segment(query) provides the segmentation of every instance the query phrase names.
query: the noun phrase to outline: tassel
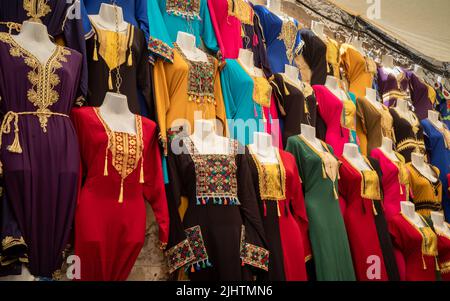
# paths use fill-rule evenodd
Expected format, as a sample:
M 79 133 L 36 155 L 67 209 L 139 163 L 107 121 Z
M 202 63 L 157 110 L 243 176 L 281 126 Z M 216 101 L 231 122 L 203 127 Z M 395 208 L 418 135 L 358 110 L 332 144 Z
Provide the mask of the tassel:
M 205 269 L 206 268 L 206 264 L 204 260 L 202 263 L 202 268 Z
M 125 180 L 121 179 L 121 184 L 119 198 L 118 202 L 121 203 L 123 203 L 123 189 L 124 191 L 123 182 Z
M 197 205 L 201 205 L 199 197 L 197 197 Z
M 373 200 L 372 202 L 372 206 L 374 215 L 377 216 L 378 214 L 378 213 L 375 207 L 374 202 Z
M 13 153 L 22 153 L 23 150 L 22 149 L 19 140 L 18 133 L 18 129 L 15 130 L 15 135 L 13 143 L 9 146 L 7 147 L 8 151 L 12 152 Z
M 193 264 L 191 267 L 191 270 L 190 270 L 193 274 L 195 271 L 195 269 Z
M 201 268 L 201 267 L 199 263 L 197 263 L 195 264 L 195 268 L 198 272 Z
M 259 43 L 258 37 L 254 32 L 253 39 L 253 46 L 257 46 Z
M 423 255 L 422 253 L 422 257 L 423 267 L 425 271 L 427 268 L 425 260 Z
M 107 147 L 105 155 L 104 168 L 104 176 L 108 176 L 108 149 Z
M 127 66 L 132 66 L 132 50 L 130 47 L 130 51 L 127 62 Z
M 258 117 L 257 108 L 256 110 L 256 106 L 254 103 L 254 116 L 257 117 Z
M 108 84 L 109 90 L 113 90 L 113 85 L 112 81 L 111 70 L 109 72 Z
M 245 266 L 245 263 L 243 259 L 242 260 L 241 266 L 243 266 L 241 267 Z
M 322 163 L 322 173 L 323 179 L 326 179 L 327 175 L 326 177 L 326 172 L 324 163 Z
M 404 193 L 401 182 L 399 180 L 400 184 L 400 195 L 403 195 Z
M 205 203 L 207 203 L 205 198 L 202 198 L 202 204 L 205 205 L 207 204 Z
M 304 110 L 305 114 L 309 114 L 309 109 L 308 108 L 306 99 L 305 98 L 304 105 Z
M 223 203 L 224 205 L 228 205 L 228 202 L 226 197 L 225 196 Z
M 277 200 L 276 204 L 277 202 L 277 211 L 278 217 L 282 217 L 281 216 L 279 205 L 279 203 Z
M 144 182 L 144 175 L 143 164 L 144 158 L 142 157 L 141 163 L 140 174 L 140 178 L 139 183 L 143 184 Z
M 97 42 L 97 35 L 95 35 L 94 45 L 93 60 L 94 61 L 98 61 L 98 57 Z
M 440 271 L 440 269 L 437 257 L 435 255 L 435 259 L 436 269 L 438 271 Z
M 288 96 L 290 95 L 289 90 L 288 90 L 286 85 L 283 81 L 284 91 L 285 89 L 285 95 Z
M 333 191 L 335 199 L 338 200 L 339 198 L 337 193 L 336 188 L 333 182 Z
M 267 210 L 266 201 L 263 201 L 264 216 L 265 218 L 267 215 Z
M 212 267 L 212 265 L 209 261 L 209 259 L 206 259 L 206 264 L 208 267 Z

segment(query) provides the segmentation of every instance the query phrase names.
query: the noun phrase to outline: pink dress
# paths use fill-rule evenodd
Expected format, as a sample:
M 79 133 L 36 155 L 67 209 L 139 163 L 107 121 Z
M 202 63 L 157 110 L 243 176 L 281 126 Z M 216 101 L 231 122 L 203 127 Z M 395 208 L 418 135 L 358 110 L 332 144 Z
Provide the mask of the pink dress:
M 324 86 L 320 85 L 314 85 L 313 88 L 315 92 L 319 110 L 319 113 L 326 125 L 327 129 L 325 138 L 325 142 L 333 147 L 336 156 L 341 156 L 343 152 L 344 144 L 349 143 L 350 134 L 348 129 L 343 127 L 341 122 L 343 107 L 343 102 Z
M 406 168 L 404 158 L 400 154 L 396 153 L 397 157 L 400 161 L 396 162 L 391 161 L 379 148 L 371 150 L 371 157 L 378 160 L 383 173 L 382 183 L 384 198 L 384 202 L 383 202 L 386 218 L 389 221 L 394 216 L 400 213 L 400 202 L 408 200 L 408 172 Z
M 265 129 L 268 134 L 271 134 L 272 138 L 272 141 L 273 145 L 278 147 L 279 149 L 284 150 L 284 148 L 282 138 L 280 125 L 280 121 L 278 117 L 278 113 L 274 97 L 272 95 L 271 99 L 270 108 L 264 107 L 263 106 L 264 118 L 267 120 Z

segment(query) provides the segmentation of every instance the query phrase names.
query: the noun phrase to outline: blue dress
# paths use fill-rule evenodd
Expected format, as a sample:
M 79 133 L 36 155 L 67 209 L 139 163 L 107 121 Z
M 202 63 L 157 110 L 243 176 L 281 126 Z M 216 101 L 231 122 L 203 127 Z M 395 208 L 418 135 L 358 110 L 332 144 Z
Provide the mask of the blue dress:
M 450 128 L 450 107 L 447 102 L 450 102 L 450 93 L 444 88 L 442 84 L 436 82 L 435 86 L 437 98 L 436 105 L 436 110 L 440 112 L 442 119 L 442 121 L 446 124 L 447 128 Z
M 294 59 L 299 55 L 304 44 L 301 39 L 301 36 L 299 32 L 299 25 L 298 21 L 292 18 L 286 19 L 284 20 L 275 14 L 269 11 L 265 6 L 255 4 L 254 9 L 259 17 L 261 25 L 263 29 L 266 44 L 267 52 L 271 70 L 274 74 L 279 73 L 283 73 L 286 65 L 296 66 Z
M 195 36 L 197 47 L 200 47 L 203 43 L 207 49 L 215 53 L 219 51 L 219 46 L 215 34 L 206 0 L 147 0 L 150 29 L 150 35 L 149 48 L 151 52 L 173 63 L 173 44 L 176 40 L 178 31 L 189 33 Z
M 149 27 L 147 11 L 147 7 L 146 0 L 116 0 L 116 5 L 122 8 L 124 20 L 129 23 L 142 30 L 147 42 L 149 39 Z M 111 4 L 111 1 L 105 0 L 81 0 L 81 7 L 83 18 L 83 27 L 86 34 L 88 37 L 92 32 L 92 27 L 87 15 L 96 15 L 99 13 L 100 7 L 102 3 Z
M 254 100 L 255 81 L 245 70 L 237 60 L 233 59 L 226 59 L 226 64 L 221 73 L 221 84 L 229 130 L 232 139 L 238 140 L 243 145 L 247 145 L 253 143 L 253 132 L 264 132 L 264 118 L 262 105 L 258 103 Z M 266 100 L 261 102 L 267 102 L 267 97 Z M 259 80 L 263 80 L 261 77 Z M 260 88 L 265 89 L 266 87 Z
M 448 186 L 448 181 L 447 176 L 450 172 L 450 141 L 446 141 L 444 134 L 435 127 L 428 119 L 423 119 L 421 123 L 424 130 L 425 141 L 427 152 L 431 159 L 431 164 L 437 167 L 440 171 L 440 179 L 443 185 L 444 189 Z M 446 220 L 450 222 L 450 198 L 448 194 L 444 191 L 442 199 L 442 203 Z

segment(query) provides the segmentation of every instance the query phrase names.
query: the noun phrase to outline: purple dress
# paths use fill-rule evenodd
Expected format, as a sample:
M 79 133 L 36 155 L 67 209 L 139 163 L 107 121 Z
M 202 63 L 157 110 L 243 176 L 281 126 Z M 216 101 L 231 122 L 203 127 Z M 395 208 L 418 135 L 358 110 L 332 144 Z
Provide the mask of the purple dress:
M 80 53 L 58 45 L 44 66 L 34 56 L 15 42 L 9 34 L 0 32 L 0 109 L 3 116 L 0 153 L 4 176 L 6 198 L 10 204 L 28 248 L 29 268 L 34 276 L 51 277 L 61 266 L 63 252 L 67 244 L 73 220 L 78 188 L 80 162 L 76 132 L 68 116 L 74 103 L 79 82 L 82 63 L 82 58 Z
M 403 69 L 396 67 L 397 71 L 399 71 L 398 75 L 386 72 L 384 68 L 380 67 L 377 73 L 377 79 L 379 92 L 382 97 L 384 104 L 389 107 L 396 105 L 397 99 L 410 100 L 409 81 Z
M 418 116 L 420 120 L 426 119 L 428 116 L 428 110 L 433 110 L 433 101 L 430 97 L 430 94 L 434 93 L 433 88 L 427 84 L 417 76 L 411 71 L 406 71 L 406 75 L 409 81 L 411 94 L 411 100 L 414 107 L 416 115 Z

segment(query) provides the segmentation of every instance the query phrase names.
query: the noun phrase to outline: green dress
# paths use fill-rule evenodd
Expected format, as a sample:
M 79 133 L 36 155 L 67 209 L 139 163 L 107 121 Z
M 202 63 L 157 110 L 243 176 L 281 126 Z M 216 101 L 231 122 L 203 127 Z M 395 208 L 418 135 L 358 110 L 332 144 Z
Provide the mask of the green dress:
M 319 152 L 308 143 L 303 137 L 295 135 L 288 138 L 286 150 L 294 155 L 303 184 L 304 195 L 309 224 L 309 233 L 314 261 L 317 280 L 322 281 L 354 281 L 355 277 L 349 244 L 344 222 L 340 208 L 338 196 L 338 176 L 339 164 L 334 155 L 330 146 L 322 142 L 322 146 L 327 151 Z

